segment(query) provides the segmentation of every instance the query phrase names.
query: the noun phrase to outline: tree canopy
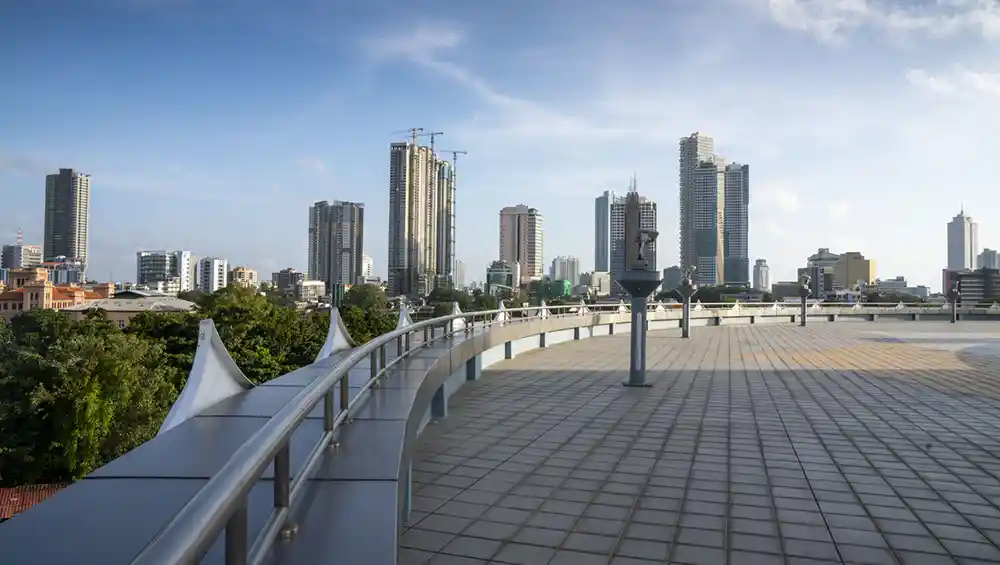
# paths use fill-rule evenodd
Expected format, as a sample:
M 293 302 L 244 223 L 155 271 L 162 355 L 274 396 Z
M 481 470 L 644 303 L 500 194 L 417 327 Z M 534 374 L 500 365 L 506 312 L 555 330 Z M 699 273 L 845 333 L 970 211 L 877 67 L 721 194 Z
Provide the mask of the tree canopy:
M 186 382 L 196 348 L 199 320 L 213 318 L 221 338 L 238 366 L 253 383 L 261 383 L 312 362 L 325 338 L 329 322 L 329 312 L 303 313 L 281 306 L 254 290 L 231 286 L 212 294 L 189 295 L 199 305 L 196 312 L 145 312 L 133 317 L 127 329 L 122 332 L 99 309 L 75 321 L 59 311 L 35 309 L 14 317 L 8 327 L 0 326 L 0 486 L 74 480 L 153 437 Z M 394 328 L 396 315 L 382 309 L 348 305 L 341 310 L 348 331 L 359 344 Z M 379 304 L 367 288 L 357 300 L 362 304 Z

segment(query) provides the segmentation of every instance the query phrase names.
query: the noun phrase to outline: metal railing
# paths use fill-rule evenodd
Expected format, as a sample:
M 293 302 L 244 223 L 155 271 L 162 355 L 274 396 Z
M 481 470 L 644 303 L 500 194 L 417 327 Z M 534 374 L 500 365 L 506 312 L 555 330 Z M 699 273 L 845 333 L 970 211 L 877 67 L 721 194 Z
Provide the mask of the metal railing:
M 225 530 L 225 565 L 260 565 L 277 538 L 295 534 L 287 525 L 290 510 L 315 472 L 325 452 L 334 442 L 336 434 L 352 412 L 392 366 L 406 358 L 410 352 L 455 334 L 488 328 L 492 325 L 534 320 L 543 317 L 579 316 L 582 304 L 564 304 L 554 306 L 513 308 L 449 315 L 413 323 L 377 337 L 365 344 L 351 349 L 326 373 L 304 388 L 241 446 L 229 460 L 175 516 L 133 561 L 133 565 L 185 565 L 199 562 Z M 247 496 L 272 462 L 274 466 L 273 509 L 256 538 L 251 542 L 248 531 Z M 323 406 L 324 433 L 306 458 L 299 473 L 293 479 L 291 471 L 290 441 L 293 434 L 321 402 Z M 370 365 L 369 377 L 352 399 L 349 378 L 350 370 L 367 357 Z M 627 306 L 620 303 L 585 304 L 589 314 L 627 313 Z M 763 310 L 773 309 L 774 303 L 739 303 L 741 309 Z M 703 310 L 731 310 L 736 303 L 703 303 Z M 680 308 L 680 303 L 650 303 L 650 310 Z M 396 356 L 388 361 L 386 347 L 396 341 Z M 896 308 L 898 304 L 865 304 L 865 308 Z M 413 344 L 412 335 L 423 331 L 423 340 Z M 455 330 L 455 320 L 464 320 L 464 327 Z M 495 317 L 502 312 L 507 319 L 496 321 Z M 798 307 L 793 303 L 783 303 L 786 308 Z M 920 305 L 939 309 L 941 305 Z M 854 308 L 854 304 L 844 304 L 844 308 Z M 339 389 L 339 403 L 335 402 Z
M 135 565 L 179 565 L 199 562 L 224 529 L 225 533 L 225 564 L 230 565 L 260 565 L 276 538 L 294 533 L 284 529 L 291 508 L 320 463 L 324 451 L 333 443 L 336 433 L 351 412 L 387 371 L 419 346 L 423 346 L 457 333 L 469 332 L 495 324 L 534 320 L 542 311 L 538 306 L 449 315 L 414 323 L 387 333 L 349 351 L 325 374 L 304 388 L 238 449 L 229 460 L 180 511 L 131 563 Z M 247 513 L 247 495 L 272 462 L 274 466 L 274 508 L 255 540 L 249 541 Z M 323 406 L 324 433 L 295 477 L 291 476 L 290 439 L 298 427 L 321 402 Z M 367 357 L 370 364 L 369 378 L 352 399 L 348 375 L 351 369 Z M 549 307 L 549 316 L 577 315 L 560 310 L 575 310 L 579 305 Z M 593 314 L 619 308 L 618 304 L 586 306 Z M 385 348 L 395 340 L 397 356 L 387 363 Z M 411 335 L 423 331 L 423 339 L 414 345 Z M 499 313 L 507 313 L 511 318 L 501 321 L 492 320 Z M 454 320 L 465 320 L 464 328 L 453 330 Z M 339 406 L 334 403 L 339 388 Z

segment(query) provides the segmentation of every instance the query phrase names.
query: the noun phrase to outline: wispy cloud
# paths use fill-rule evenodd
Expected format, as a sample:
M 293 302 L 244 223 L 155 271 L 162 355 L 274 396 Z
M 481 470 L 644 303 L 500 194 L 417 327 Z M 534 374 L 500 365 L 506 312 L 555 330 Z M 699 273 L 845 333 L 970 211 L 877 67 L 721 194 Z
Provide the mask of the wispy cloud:
M 923 69 L 911 69 L 906 72 L 906 78 L 911 85 L 936 95 L 951 97 L 973 98 L 984 97 L 994 100 L 1000 100 L 1000 73 L 958 67 L 951 71 L 938 73 L 933 73 Z
M 564 113 L 540 103 L 506 93 L 475 72 L 452 61 L 448 56 L 466 43 L 468 36 L 466 29 L 459 24 L 442 21 L 424 21 L 407 29 L 392 31 L 365 39 L 362 43 L 369 55 L 381 60 L 401 59 L 462 87 L 484 104 L 489 111 L 480 113 L 470 121 L 458 126 L 461 135 L 468 138 L 497 137 L 543 138 L 548 137 L 606 138 L 627 136 L 635 132 L 627 128 L 603 127 L 582 118 Z
M 774 22 L 787 29 L 812 34 L 822 41 L 829 43 L 843 42 L 849 34 L 866 29 L 877 31 L 896 39 L 907 39 L 913 37 L 938 38 L 966 35 L 973 35 L 988 39 L 1000 39 L 1000 4 L 993 0 L 941 0 L 925 1 L 903 0 L 751 0 L 756 4 L 763 7 Z

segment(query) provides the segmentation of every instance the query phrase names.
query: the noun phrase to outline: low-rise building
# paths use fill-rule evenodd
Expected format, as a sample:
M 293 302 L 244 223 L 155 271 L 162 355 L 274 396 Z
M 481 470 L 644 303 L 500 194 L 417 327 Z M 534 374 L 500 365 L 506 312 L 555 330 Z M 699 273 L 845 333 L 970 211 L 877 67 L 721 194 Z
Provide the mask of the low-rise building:
M 320 301 L 326 294 L 326 286 L 324 281 L 316 280 L 302 280 L 297 283 L 295 291 L 295 300 L 302 302 L 315 303 Z
M 23 269 L 10 269 L 7 288 L 0 296 L 0 319 L 6 322 L 23 312 L 39 308 L 61 310 L 93 301 L 110 297 L 114 292 L 114 285 L 110 283 L 92 285 L 85 287 L 73 284 L 65 285 L 54 284 L 49 278 L 49 271 L 43 267 Z
M 232 269 L 229 276 L 229 282 L 232 284 L 247 288 L 257 288 L 259 285 L 257 272 L 245 266 L 237 266 Z
M 89 311 L 98 309 L 104 311 L 108 318 L 120 328 L 124 329 L 135 315 L 144 312 L 185 312 L 192 311 L 198 307 L 195 303 L 166 294 L 152 291 L 142 291 L 135 290 L 116 293 L 113 297 L 94 300 L 81 304 L 64 308 L 63 311 L 73 319 L 79 320 L 84 318 Z

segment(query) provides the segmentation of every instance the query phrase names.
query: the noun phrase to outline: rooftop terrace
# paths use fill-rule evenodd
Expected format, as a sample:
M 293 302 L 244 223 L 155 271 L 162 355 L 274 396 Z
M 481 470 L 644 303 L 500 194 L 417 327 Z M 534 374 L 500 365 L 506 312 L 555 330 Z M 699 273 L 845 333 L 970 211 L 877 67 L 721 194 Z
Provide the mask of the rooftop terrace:
M 933 322 L 862 323 L 718 327 L 694 332 L 692 340 L 679 340 L 676 329 L 649 333 L 649 390 L 621 387 L 628 356 L 627 336 L 606 336 L 528 352 L 497 364 L 455 395 L 449 416 L 428 427 L 415 453 L 413 510 L 400 541 L 400 564 L 521 563 L 559 565 L 684 563 L 689 564 L 980 564 L 1000 562 L 1000 405 L 998 398 L 1000 323 L 951 325 Z

